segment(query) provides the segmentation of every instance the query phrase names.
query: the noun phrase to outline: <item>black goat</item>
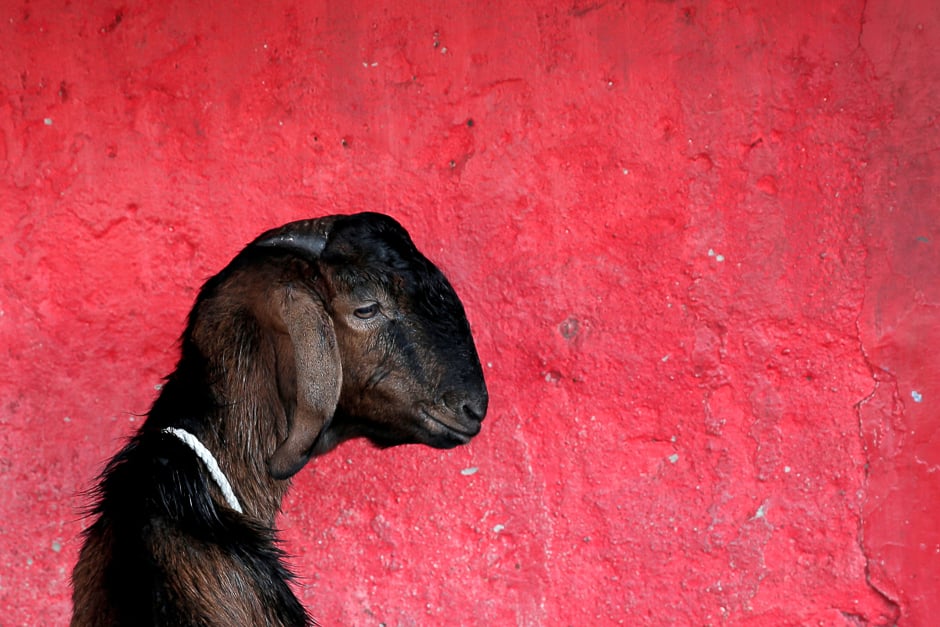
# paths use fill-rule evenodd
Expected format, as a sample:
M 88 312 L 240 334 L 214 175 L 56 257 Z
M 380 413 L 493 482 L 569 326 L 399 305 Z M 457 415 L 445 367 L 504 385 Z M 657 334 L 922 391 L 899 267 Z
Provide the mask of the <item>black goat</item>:
M 381 447 L 417 442 L 444 449 L 468 442 L 479 430 L 489 402 L 482 371 L 461 302 L 441 272 L 417 250 L 405 230 L 393 219 L 379 214 L 365 213 L 295 222 L 262 234 L 201 288 L 181 340 L 181 357 L 136 436 L 109 462 L 101 477 L 91 524 L 73 574 L 73 627 L 109 625 L 305 625 L 313 622 L 287 584 L 291 577 L 275 544 L 273 523 L 290 478 L 313 456 L 322 455 L 349 438 L 365 437 Z

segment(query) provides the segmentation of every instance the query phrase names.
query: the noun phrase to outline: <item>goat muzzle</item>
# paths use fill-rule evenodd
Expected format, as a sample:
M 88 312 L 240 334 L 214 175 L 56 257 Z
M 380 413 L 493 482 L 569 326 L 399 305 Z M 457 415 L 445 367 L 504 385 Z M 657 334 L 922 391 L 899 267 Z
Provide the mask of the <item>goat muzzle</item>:
M 417 415 L 422 419 L 430 437 L 429 444 L 438 448 L 451 448 L 468 442 L 481 430 L 481 421 L 475 417 L 469 417 L 466 413 L 462 415 L 450 410 L 445 406 L 440 405 L 434 406 L 422 405 L 417 408 Z

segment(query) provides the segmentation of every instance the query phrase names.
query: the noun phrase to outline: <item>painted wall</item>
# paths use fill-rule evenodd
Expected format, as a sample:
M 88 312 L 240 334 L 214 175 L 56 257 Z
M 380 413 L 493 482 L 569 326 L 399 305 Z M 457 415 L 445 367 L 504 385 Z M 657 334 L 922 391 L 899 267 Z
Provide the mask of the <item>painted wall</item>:
M 198 286 L 260 230 L 296 218 L 369 209 L 394 214 L 450 276 L 466 302 L 493 400 L 483 433 L 467 447 L 445 452 L 412 446 L 383 452 L 352 442 L 300 472 L 280 522 L 304 603 L 324 625 L 928 625 L 940 612 L 940 384 L 936 347 L 940 342 L 939 12 L 934 0 L 757 2 L 363 2 L 148 2 L 9 0 L 0 9 L 0 260 L 0 624 L 63 624 L 70 610 L 68 577 L 80 543 L 82 491 L 142 418 L 176 356 L 174 343 Z

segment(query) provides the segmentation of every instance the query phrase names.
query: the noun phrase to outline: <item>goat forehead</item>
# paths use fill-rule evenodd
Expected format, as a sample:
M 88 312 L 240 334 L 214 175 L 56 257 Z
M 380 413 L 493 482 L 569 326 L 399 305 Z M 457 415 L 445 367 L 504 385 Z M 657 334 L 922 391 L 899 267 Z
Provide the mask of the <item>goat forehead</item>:
M 463 310 L 458 297 L 441 271 L 417 249 L 406 230 L 388 216 L 367 213 L 343 217 L 336 222 L 321 260 L 330 268 L 337 287 L 355 296 L 377 288 L 391 296 L 399 299 L 414 313 L 431 317 L 463 317 Z
M 370 238 L 362 238 L 356 241 L 331 243 L 323 255 L 324 261 L 338 267 L 347 267 L 366 274 L 379 275 L 401 273 L 412 271 L 425 265 L 427 261 L 416 248 L 397 245 L 393 246 L 381 241 L 374 241 Z
M 448 290 L 449 286 L 439 270 L 417 250 L 413 249 L 406 254 L 385 248 L 361 249 L 349 254 L 335 254 L 325 255 L 323 261 L 333 269 L 336 277 L 342 286 L 350 290 L 372 285 L 384 288 L 391 292 L 401 292 L 416 294 L 431 291 Z

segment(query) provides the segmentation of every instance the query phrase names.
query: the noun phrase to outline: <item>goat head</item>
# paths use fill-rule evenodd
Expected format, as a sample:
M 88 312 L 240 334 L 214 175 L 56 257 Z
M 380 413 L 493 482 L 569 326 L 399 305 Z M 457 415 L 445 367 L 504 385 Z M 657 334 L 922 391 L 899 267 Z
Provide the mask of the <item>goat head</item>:
M 443 273 L 418 251 L 405 229 L 393 219 L 375 212 L 294 222 L 262 234 L 205 287 L 200 302 L 211 303 L 213 294 L 242 293 L 262 333 L 271 335 L 279 397 L 284 418 L 279 441 L 267 465 L 272 476 L 281 480 L 297 472 L 313 456 L 324 454 L 349 438 L 364 437 L 381 447 L 417 442 L 443 449 L 466 443 L 479 432 L 487 407 L 488 398 L 482 370 L 462 303 Z M 198 306 L 192 313 L 193 337 L 198 340 L 202 312 Z M 259 276 L 265 277 L 263 285 L 256 285 Z

